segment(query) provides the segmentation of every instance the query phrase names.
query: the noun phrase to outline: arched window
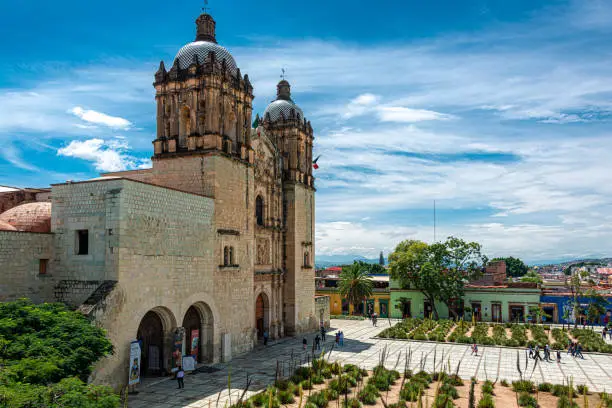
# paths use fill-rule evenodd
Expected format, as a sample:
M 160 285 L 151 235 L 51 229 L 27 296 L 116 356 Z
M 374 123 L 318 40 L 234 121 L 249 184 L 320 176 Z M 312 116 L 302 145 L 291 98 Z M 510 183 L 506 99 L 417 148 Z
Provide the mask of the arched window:
M 230 263 L 230 254 L 229 247 L 225 246 L 227 247 L 224 247 L 224 253 L 223 264 L 224 266 L 228 266 Z
M 305 252 L 304 255 L 304 266 L 310 266 L 309 252 Z
M 234 252 L 234 247 L 230 247 L 229 250 L 229 265 L 235 265 Z
M 257 196 L 256 201 L 256 219 L 257 225 L 263 226 L 264 224 L 264 204 L 263 200 L 261 196 Z

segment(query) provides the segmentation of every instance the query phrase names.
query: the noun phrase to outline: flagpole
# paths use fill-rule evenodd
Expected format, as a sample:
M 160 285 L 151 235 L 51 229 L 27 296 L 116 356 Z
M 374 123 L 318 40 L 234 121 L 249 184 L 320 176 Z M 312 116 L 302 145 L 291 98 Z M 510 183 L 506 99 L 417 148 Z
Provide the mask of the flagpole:
M 433 212 L 434 230 L 434 244 L 436 241 L 436 202 L 434 199 L 433 206 Z

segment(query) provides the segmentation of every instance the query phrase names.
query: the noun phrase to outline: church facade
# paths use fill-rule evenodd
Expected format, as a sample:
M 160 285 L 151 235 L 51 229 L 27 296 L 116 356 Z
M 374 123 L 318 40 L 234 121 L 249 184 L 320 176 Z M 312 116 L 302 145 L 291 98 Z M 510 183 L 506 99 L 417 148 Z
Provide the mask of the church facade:
M 96 381 L 118 385 L 127 383 L 131 341 L 141 341 L 141 375 L 161 375 L 179 364 L 181 355 L 194 355 L 199 363 L 224 361 L 249 350 L 266 331 L 271 339 L 315 330 L 329 317 L 323 302 L 314 302 L 314 221 L 315 191 L 312 170 L 313 129 L 300 108 L 293 102 L 289 83 L 283 79 L 277 86 L 277 97 L 252 126 L 253 88 L 247 75 L 242 74 L 231 54 L 216 42 L 214 18 L 204 13 L 196 20 L 197 38 L 180 49 L 169 70 L 162 62 L 154 77 L 157 107 L 157 130 L 150 169 L 104 174 L 96 179 L 52 185 L 50 189 L 27 190 L 0 188 L 0 244 L 0 302 L 26 296 L 36 301 L 60 301 L 79 309 L 108 331 L 116 353 L 100 362 L 93 375 Z

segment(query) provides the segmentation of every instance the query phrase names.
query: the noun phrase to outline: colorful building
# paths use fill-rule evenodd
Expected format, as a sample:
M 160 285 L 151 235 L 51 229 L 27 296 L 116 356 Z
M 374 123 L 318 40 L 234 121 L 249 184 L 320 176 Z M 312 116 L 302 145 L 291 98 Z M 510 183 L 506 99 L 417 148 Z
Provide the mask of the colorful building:
M 338 288 L 340 277 L 341 267 L 332 267 L 317 273 L 315 280 L 315 295 L 327 295 L 330 299 L 330 311 L 331 315 L 342 315 L 355 314 L 354 306 L 349 304 L 349 302 L 339 293 Z M 356 314 L 369 316 L 373 313 L 377 313 L 379 317 L 384 318 L 388 317 L 390 308 L 389 275 L 375 274 L 370 275 L 373 282 L 373 293 L 371 297 L 363 301 L 359 306 Z

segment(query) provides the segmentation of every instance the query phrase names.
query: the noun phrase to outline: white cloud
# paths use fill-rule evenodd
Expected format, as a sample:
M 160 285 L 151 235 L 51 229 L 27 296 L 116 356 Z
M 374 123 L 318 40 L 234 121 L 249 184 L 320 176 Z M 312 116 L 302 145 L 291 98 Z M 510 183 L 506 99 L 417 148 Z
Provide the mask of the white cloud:
M 433 120 L 447 120 L 452 118 L 454 116 L 423 109 L 414 109 L 396 106 L 382 106 L 377 111 L 380 118 L 383 122 L 408 122 L 408 123 Z
M 131 127 L 131 122 L 123 118 L 111 116 L 103 113 L 92 110 L 86 110 L 78 106 L 71 108 L 70 112 L 81 119 L 89 123 L 107 126 L 113 128 L 120 128 L 125 129 Z
M 116 139 L 107 141 L 95 138 L 83 141 L 77 140 L 73 140 L 65 147 L 58 149 L 57 154 L 61 156 L 74 157 L 93 162 L 96 170 L 106 172 L 120 171 L 129 169 L 140 168 L 146 168 L 151 161 L 135 158 L 127 153 L 129 146 L 124 140 Z

